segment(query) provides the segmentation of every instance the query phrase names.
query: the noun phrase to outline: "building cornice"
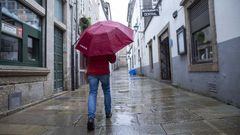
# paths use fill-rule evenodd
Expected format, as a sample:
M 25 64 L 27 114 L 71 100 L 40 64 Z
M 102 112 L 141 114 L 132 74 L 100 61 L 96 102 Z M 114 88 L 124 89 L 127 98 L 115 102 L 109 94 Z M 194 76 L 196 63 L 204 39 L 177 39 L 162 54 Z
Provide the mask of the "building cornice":
M 22 76 L 47 76 L 50 72 L 50 70 L 46 68 L 31 67 L 17 66 L 0 66 L 0 77 L 8 77 L 15 76 L 13 77 Z
M 59 21 L 58 20 L 55 16 L 54 23 L 58 28 L 59 28 L 64 31 L 66 31 L 67 27 L 65 24 Z

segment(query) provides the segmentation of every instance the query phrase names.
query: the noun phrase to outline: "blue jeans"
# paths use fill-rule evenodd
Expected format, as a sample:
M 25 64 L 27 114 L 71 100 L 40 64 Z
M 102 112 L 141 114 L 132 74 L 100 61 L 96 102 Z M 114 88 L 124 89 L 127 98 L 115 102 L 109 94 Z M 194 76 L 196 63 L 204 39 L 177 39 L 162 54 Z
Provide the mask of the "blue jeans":
M 88 99 L 88 118 L 95 118 L 96 108 L 97 96 L 99 80 L 101 82 L 104 95 L 104 99 L 105 111 L 106 114 L 111 112 L 111 101 L 110 84 L 110 75 L 108 74 L 106 75 L 89 75 L 88 77 L 89 87 L 90 89 Z

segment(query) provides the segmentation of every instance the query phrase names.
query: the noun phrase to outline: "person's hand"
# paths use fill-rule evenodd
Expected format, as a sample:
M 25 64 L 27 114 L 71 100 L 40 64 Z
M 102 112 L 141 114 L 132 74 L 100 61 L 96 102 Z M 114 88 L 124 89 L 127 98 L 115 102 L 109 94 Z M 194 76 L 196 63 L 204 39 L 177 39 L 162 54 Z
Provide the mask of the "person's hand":
M 87 83 L 88 81 L 88 77 L 87 70 L 85 70 L 84 73 L 84 78 L 86 81 Z
M 108 58 L 110 63 L 112 63 L 116 62 L 116 56 L 117 55 L 113 54 L 108 56 L 110 57 Z

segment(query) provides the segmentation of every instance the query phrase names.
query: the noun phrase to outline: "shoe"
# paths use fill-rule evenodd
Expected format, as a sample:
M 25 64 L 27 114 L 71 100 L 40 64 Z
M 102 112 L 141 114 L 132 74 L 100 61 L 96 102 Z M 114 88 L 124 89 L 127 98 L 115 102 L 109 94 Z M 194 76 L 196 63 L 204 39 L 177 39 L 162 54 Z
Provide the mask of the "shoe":
M 89 131 L 94 130 L 95 126 L 94 123 L 94 119 L 93 118 L 89 118 L 87 124 L 87 128 Z
M 106 118 L 111 118 L 112 117 L 112 113 L 107 113 L 106 116 Z

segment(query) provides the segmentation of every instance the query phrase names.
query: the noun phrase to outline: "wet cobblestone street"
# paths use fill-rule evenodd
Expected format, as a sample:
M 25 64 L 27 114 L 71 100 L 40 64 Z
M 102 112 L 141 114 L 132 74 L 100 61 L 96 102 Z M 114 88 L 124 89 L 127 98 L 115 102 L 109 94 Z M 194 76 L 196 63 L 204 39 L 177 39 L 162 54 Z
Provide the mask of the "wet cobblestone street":
M 211 98 L 203 96 L 176 88 L 170 85 L 163 83 L 144 77 L 129 77 L 127 73 L 127 69 L 121 69 L 112 73 L 111 82 L 112 106 L 113 115 L 111 119 L 106 119 L 105 116 L 102 91 L 100 86 L 98 92 L 97 111 L 95 123 L 96 129 L 89 133 L 86 126 L 87 120 L 87 106 L 88 86 L 86 85 L 76 91 L 71 92 L 26 109 L 4 118 L 0 119 L 0 135 L 83 135 L 88 134 L 95 135 L 147 135 L 151 134 L 158 135 L 240 135 L 240 109 L 223 103 Z

